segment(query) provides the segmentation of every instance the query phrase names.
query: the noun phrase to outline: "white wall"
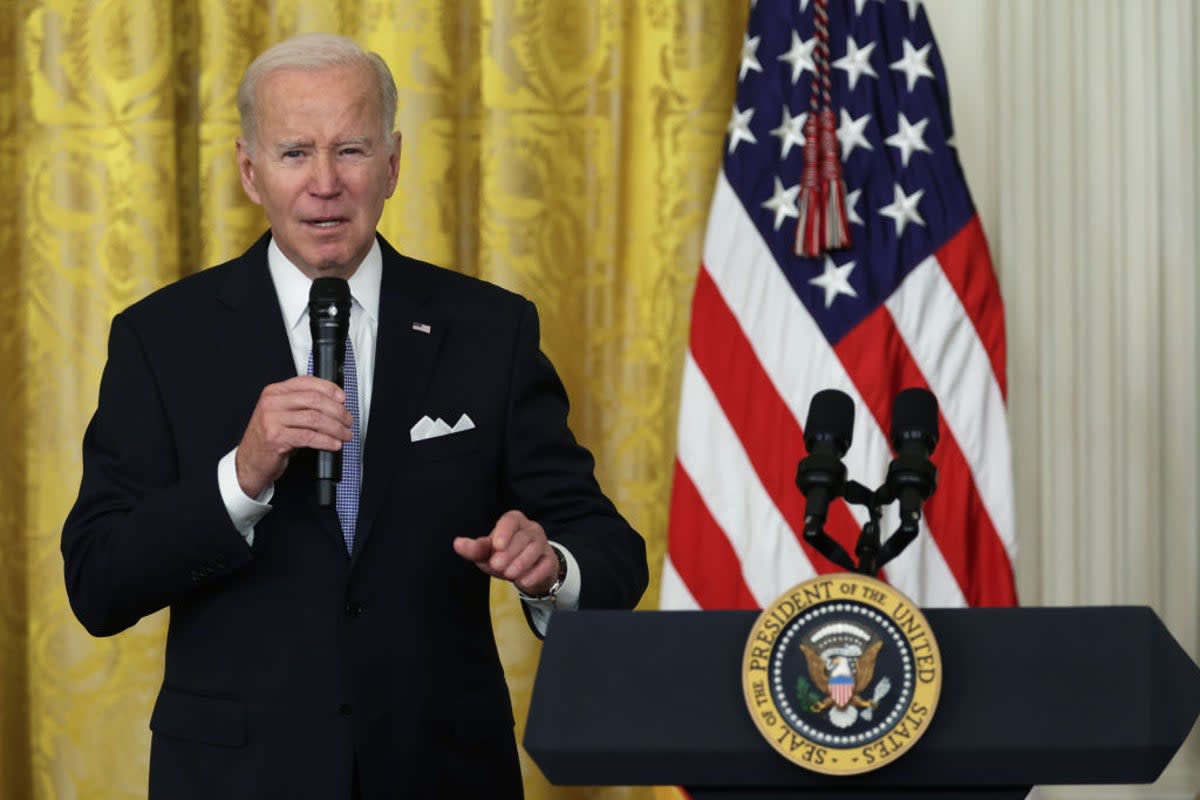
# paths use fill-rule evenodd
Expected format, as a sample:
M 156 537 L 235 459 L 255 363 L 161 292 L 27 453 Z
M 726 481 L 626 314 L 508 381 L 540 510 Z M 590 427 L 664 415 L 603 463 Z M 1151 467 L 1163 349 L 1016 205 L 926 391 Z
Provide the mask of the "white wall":
M 1200 4 L 1189 0 L 924 0 L 949 74 L 959 152 L 989 239 L 1006 304 L 1009 378 L 1019 546 L 1018 581 L 1024 605 L 1150 604 L 1193 658 L 1200 657 L 1200 538 L 1197 521 L 1198 465 L 1197 256 L 1200 252 L 1197 154 L 1200 107 Z M 1155 786 L 1045 790 L 1042 797 L 1192 799 L 1200 792 L 1200 737 L 1195 734 Z

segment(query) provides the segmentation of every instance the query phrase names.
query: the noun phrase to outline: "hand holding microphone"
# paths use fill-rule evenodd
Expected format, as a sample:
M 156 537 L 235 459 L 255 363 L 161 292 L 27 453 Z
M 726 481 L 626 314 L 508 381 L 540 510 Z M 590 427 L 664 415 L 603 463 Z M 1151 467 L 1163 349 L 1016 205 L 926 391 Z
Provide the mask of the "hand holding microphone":
M 334 470 L 333 456 L 351 437 L 352 415 L 344 406 L 345 395 L 339 383 L 343 365 L 345 335 L 348 330 L 349 302 L 348 284 L 341 279 L 318 279 L 310 292 L 310 325 L 313 329 L 313 375 L 302 375 L 264 387 L 237 449 L 236 472 L 240 488 L 248 497 L 257 498 L 282 475 L 296 449 L 311 448 L 318 451 L 318 476 L 324 475 L 335 483 L 341 472 Z M 342 292 L 335 285 L 331 293 L 323 281 L 332 281 L 345 287 L 345 306 L 341 305 Z M 322 317 L 317 321 L 312 311 L 314 305 Z M 341 320 L 347 321 L 339 334 Z M 338 311 L 330 314 L 331 305 Z

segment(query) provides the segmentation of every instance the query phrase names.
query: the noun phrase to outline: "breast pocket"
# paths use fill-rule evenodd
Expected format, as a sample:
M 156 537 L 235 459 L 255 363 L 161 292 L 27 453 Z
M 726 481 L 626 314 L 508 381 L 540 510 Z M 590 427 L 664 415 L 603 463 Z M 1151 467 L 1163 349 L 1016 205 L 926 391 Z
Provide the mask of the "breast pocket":
M 413 461 L 425 463 L 438 461 L 479 451 L 483 445 L 483 437 L 476 429 L 410 442 L 408 449 L 409 458 Z

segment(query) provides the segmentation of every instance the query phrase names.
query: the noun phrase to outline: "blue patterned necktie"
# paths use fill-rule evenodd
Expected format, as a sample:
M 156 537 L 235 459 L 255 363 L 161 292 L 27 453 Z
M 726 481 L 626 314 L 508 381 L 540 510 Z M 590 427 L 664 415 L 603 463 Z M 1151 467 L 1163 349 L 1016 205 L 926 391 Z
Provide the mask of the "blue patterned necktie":
M 345 405 L 352 415 L 352 439 L 343 444 L 341 478 L 337 488 L 335 505 L 347 551 L 352 553 L 356 526 L 362 475 L 362 444 L 356 363 L 352 343 L 347 335 L 344 353 L 344 379 Z M 313 374 L 313 358 L 310 351 L 308 374 Z

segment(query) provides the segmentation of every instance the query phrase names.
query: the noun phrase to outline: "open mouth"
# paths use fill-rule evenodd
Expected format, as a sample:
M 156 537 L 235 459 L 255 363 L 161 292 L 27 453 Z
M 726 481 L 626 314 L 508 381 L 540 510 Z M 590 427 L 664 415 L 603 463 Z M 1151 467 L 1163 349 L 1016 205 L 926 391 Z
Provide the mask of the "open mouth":
M 307 225 L 320 229 L 330 229 L 335 228 L 347 222 L 346 218 L 336 217 L 323 217 L 306 220 Z

